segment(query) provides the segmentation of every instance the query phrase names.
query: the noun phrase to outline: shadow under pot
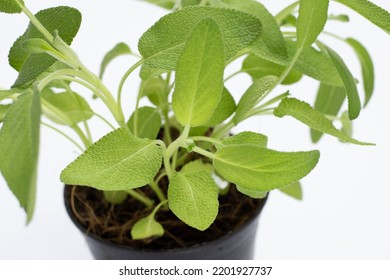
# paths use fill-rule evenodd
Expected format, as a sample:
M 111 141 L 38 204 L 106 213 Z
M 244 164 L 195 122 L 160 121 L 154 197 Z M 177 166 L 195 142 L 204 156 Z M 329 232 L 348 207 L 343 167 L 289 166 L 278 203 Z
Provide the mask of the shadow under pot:
M 66 185 L 64 191 L 64 196 L 66 209 L 72 221 L 84 235 L 89 248 L 95 259 L 128 260 L 242 260 L 253 259 L 254 255 L 255 242 L 260 214 L 268 198 L 261 199 L 253 199 L 239 193 L 234 186 L 231 186 L 229 192 L 219 198 L 219 213 L 214 223 L 206 231 L 199 231 L 188 226 L 179 220 L 168 210 L 159 212 L 156 216 L 157 221 L 162 224 L 165 230 L 164 236 L 158 238 L 143 240 L 132 240 L 130 234 L 131 227 L 138 219 L 146 216 L 151 211 L 145 211 L 142 204 L 130 197 L 121 205 L 112 205 L 104 200 L 102 192 L 92 188 Z

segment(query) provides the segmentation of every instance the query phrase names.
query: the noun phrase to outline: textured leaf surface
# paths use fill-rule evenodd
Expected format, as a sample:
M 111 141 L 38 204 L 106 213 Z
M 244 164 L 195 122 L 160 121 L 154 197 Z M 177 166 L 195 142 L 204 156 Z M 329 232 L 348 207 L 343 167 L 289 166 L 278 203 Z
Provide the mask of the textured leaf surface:
M 149 238 L 154 237 L 159 237 L 163 235 L 164 235 L 164 229 L 161 224 L 156 221 L 154 215 L 155 217 L 154 212 L 146 217 L 141 219 L 134 224 L 131 230 L 131 233 L 132 239 L 137 240 Z
M 299 47 L 308 47 L 312 45 L 316 40 L 319 35 L 322 31 L 324 27 L 328 17 L 327 11 L 328 13 L 329 0 L 299 0 L 299 14 L 297 24 L 297 41 Z
M 9 13 L 21 13 L 22 11 L 21 5 L 24 6 L 24 1 L 22 0 L 1 0 L 0 3 L 0 12 Z
M 110 133 L 92 145 L 81 155 L 65 169 L 61 172 L 61 181 L 67 184 L 81 185 L 93 187 L 97 189 L 110 191 L 119 190 L 127 190 L 143 186 L 151 182 L 161 166 L 162 154 L 162 148 L 149 139 L 140 139 L 131 134 L 128 130 L 121 128 Z
M 27 83 L 32 81 L 49 68 L 56 60 L 47 54 L 30 54 L 30 52 L 24 48 L 23 44 L 28 40 L 34 38 L 44 39 L 43 35 L 30 23 L 24 34 L 16 40 L 9 52 L 9 62 L 11 66 L 19 72 L 19 76 L 13 86 L 15 87 L 22 86 Z M 81 22 L 81 15 L 79 11 L 73 8 L 62 6 L 42 10 L 35 15 L 37 18 L 48 31 L 53 34 L 55 30 L 58 30 L 59 35 L 67 44 L 71 44 L 79 29 Z
M 354 10 L 373 23 L 387 32 L 390 33 L 390 13 L 384 9 L 367 0 L 335 0 L 349 7 Z
M 110 62 L 114 60 L 116 58 L 123 55 L 130 54 L 132 53 L 131 50 L 128 45 L 122 42 L 114 46 L 104 57 L 101 63 L 99 74 L 99 77 L 102 78 L 106 69 Z
M 169 207 L 178 218 L 190 226 L 202 231 L 208 228 L 212 224 L 216 217 L 218 212 L 218 187 L 212 178 L 211 175 L 203 171 L 198 173 L 187 174 L 175 173 L 170 180 L 168 191 Z
M 223 139 L 222 142 L 223 145 L 235 145 L 250 144 L 257 145 L 263 147 L 267 147 L 268 137 L 262 134 L 257 133 L 249 131 L 246 131 L 239 133 L 236 135 L 229 137 Z
M 218 150 L 215 155 L 214 164 L 215 169 L 228 181 L 240 186 L 245 189 L 261 191 L 265 192 L 285 186 L 299 180 L 307 175 L 316 165 L 319 159 L 319 151 L 299 152 L 280 152 L 261 147 L 256 145 L 247 144 L 237 145 L 226 146 Z
M 314 108 L 325 115 L 333 116 L 336 117 L 340 111 L 341 108 L 346 98 L 346 92 L 344 87 L 337 87 L 321 84 L 318 91 L 315 103 Z M 314 143 L 318 142 L 323 134 L 323 133 L 316 130 L 311 129 L 311 138 Z
M 40 105 L 39 94 L 36 93 L 32 94 L 28 93 L 21 96 L 17 99 L 9 109 L 4 121 L 3 126 L 0 132 L 0 169 L 9 187 L 27 213 L 27 221 L 30 221 L 34 212 L 35 202 L 37 171 L 37 166 L 39 149 Z
M 216 22 L 220 29 L 223 37 L 225 53 L 225 59 L 228 60 L 241 50 L 251 45 L 260 34 L 261 30 L 261 22 L 252 16 L 239 11 L 209 7 L 187 7 L 163 17 L 145 33 L 140 39 L 138 47 L 141 54 L 145 60 L 145 64 L 152 67 L 169 70 L 175 70 L 177 62 L 186 42 L 194 27 L 202 20 L 209 18 Z
M 137 124 L 137 137 L 142 138 L 148 138 L 154 140 L 157 136 L 161 126 L 161 117 L 159 112 L 155 108 L 149 107 L 143 107 L 138 109 Z M 134 131 L 135 117 L 136 111 L 134 111 L 127 124 L 131 132 L 135 135 Z
M 242 66 L 242 70 L 250 75 L 254 79 L 258 79 L 265 76 L 271 75 L 275 76 L 280 77 L 285 70 L 286 67 L 272 62 L 264 59 L 255 55 L 249 55 L 244 61 Z M 295 83 L 302 78 L 302 74 L 299 72 L 293 69 L 282 82 L 282 84 L 290 84 Z
M 288 195 L 289 196 L 294 198 L 298 200 L 302 200 L 303 198 L 302 186 L 301 186 L 300 182 L 295 182 L 285 187 L 278 189 L 282 192 Z
M 257 199 L 261 199 L 266 197 L 267 196 L 267 192 L 259 191 L 251 189 L 244 188 L 240 186 L 236 185 L 238 191 L 250 197 Z
M 220 31 L 216 23 L 209 19 L 199 23 L 191 35 L 178 62 L 176 74 L 176 84 L 172 99 L 172 107 L 178 122 L 184 125 L 190 124 L 193 127 L 205 125 L 212 116 L 221 98 L 223 87 L 224 59 L 224 49 Z
M 196 160 L 192 161 L 183 166 L 183 167 L 180 171 L 181 174 L 184 175 L 189 175 L 194 173 L 205 172 L 212 174 L 213 170 L 213 166 L 209 163 L 205 163 L 201 160 Z
M 370 55 L 366 48 L 359 42 L 353 38 L 349 38 L 345 41 L 347 41 L 355 51 L 359 59 L 361 66 L 364 86 L 365 94 L 365 101 L 364 105 L 366 106 L 370 100 L 373 94 L 374 88 L 375 73 L 374 72 L 374 65 Z
M 264 27 L 261 35 L 251 46 L 254 53 L 261 57 L 263 57 L 275 62 L 286 63 L 288 62 L 288 55 L 285 42 L 279 27 L 275 19 L 269 11 L 265 8 L 263 4 L 253 0 L 213 0 L 208 2 L 213 6 L 234 9 L 250 14 L 259 19 Z
M 236 108 L 235 100 L 228 90 L 225 87 L 222 93 L 221 98 L 213 114 L 206 124 L 208 127 L 217 125 L 221 123 L 227 119 L 235 112 Z
M 314 109 L 307 103 L 293 98 L 286 98 L 279 104 L 278 108 L 274 110 L 274 115 L 278 117 L 291 116 L 315 130 L 331 135 L 338 138 L 343 141 L 355 144 L 362 145 L 372 145 L 374 144 L 362 142 L 354 139 L 350 137 L 343 132 L 335 128 L 331 121 L 327 119 L 325 115 Z
M 234 123 L 237 124 L 246 119 L 250 113 L 251 110 L 256 107 L 262 96 L 270 91 L 278 82 L 278 78 L 274 76 L 267 76 L 254 81 L 252 85 L 249 87 L 241 98 L 237 106 L 236 112 L 233 118 Z

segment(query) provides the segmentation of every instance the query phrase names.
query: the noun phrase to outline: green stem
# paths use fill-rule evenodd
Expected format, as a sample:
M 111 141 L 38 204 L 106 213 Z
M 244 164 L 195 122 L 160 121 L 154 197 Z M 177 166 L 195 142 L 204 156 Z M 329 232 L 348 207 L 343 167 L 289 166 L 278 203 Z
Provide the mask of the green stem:
M 160 202 L 154 209 L 151 214 L 153 217 L 155 216 L 157 212 L 162 206 L 168 203 L 168 202 L 167 198 L 166 200 Z M 167 207 L 163 207 L 167 209 L 168 209 L 168 207 L 167 205 L 166 205 Z
M 141 202 L 149 208 L 153 207 L 154 203 L 153 200 L 152 200 L 143 194 L 139 193 L 134 190 L 127 190 L 126 192 L 131 196 L 137 200 Z
M 87 148 L 92 145 L 92 143 L 85 135 L 83 131 L 79 128 L 77 124 L 73 124 L 75 125 L 70 126 L 77 134 L 79 136 L 83 143 L 86 148 Z
M 19 1 L 16 1 L 22 9 L 23 13 L 29 18 L 31 22 L 46 39 L 51 43 L 53 43 L 54 39 L 53 35 L 44 27 L 41 23 L 26 6 L 20 4 Z
M 193 150 L 195 152 L 202 155 L 207 157 L 211 159 L 215 159 L 215 155 L 212 153 L 203 149 L 198 147 L 194 147 Z
M 53 126 L 49 124 L 42 122 L 41 123 L 42 125 L 47 127 L 58 133 L 74 144 L 78 149 L 83 152 L 84 150 L 82 146 L 80 145 L 69 136 L 60 130 Z
M 293 13 L 296 8 L 299 4 L 299 1 L 297 1 L 292 4 L 288 6 L 278 13 L 275 17 L 276 22 L 280 25 L 285 18 L 289 15 Z
M 114 130 L 116 129 L 108 120 L 101 115 L 95 112 L 93 112 L 93 114 L 104 122 L 110 127 Z
M 211 137 L 216 139 L 220 139 L 228 134 L 231 129 L 235 126 L 234 122 L 231 120 L 229 122 L 218 127 L 214 130 L 211 136 Z
M 194 141 L 202 141 L 211 143 L 215 144 L 219 144 L 223 143 L 219 140 L 211 137 L 203 136 L 196 136 L 188 138 Z
M 237 71 L 233 73 L 226 78 L 225 78 L 224 82 L 226 82 L 230 80 L 232 78 L 238 75 L 238 74 L 245 73 L 241 70 L 240 70 L 238 71 Z
M 153 190 L 154 191 L 161 202 L 166 200 L 167 199 L 165 195 L 159 187 L 157 183 L 153 181 L 149 184 Z
M 182 146 L 184 146 L 189 134 L 190 129 L 190 125 L 186 125 L 182 133 L 179 138 L 178 138 L 168 146 L 168 147 L 164 152 L 164 164 L 168 177 L 171 178 L 174 170 L 172 168 L 170 160 L 173 154 Z

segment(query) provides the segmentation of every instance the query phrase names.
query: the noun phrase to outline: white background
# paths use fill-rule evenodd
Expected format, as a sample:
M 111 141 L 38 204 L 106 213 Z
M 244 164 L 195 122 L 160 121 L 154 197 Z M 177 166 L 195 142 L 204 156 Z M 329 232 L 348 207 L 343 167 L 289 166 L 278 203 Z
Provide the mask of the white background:
M 270 148 L 287 151 L 317 149 L 321 150 L 321 159 L 316 169 L 304 181 L 304 202 L 298 202 L 278 192 L 272 192 L 261 218 L 256 249 L 256 258 L 263 259 L 390 259 L 390 253 L 390 186 L 387 172 L 389 172 L 390 140 L 388 109 L 390 102 L 390 94 L 387 83 L 390 77 L 388 73 L 390 37 L 354 12 L 348 12 L 351 16 L 351 24 L 335 23 L 327 25 L 326 30 L 335 30 L 343 37 L 351 36 L 363 41 L 374 58 L 377 80 L 374 98 L 355 123 L 355 139 L 376 142 L 377 147 L 364 147 L 342 144 L 328 135 L 317 145 L 310 144 L 308 128 L 293 120 L 268 117 L 249 121 L 235 131 L 252 130 L 268 134 Z M 77 156 L 76 149 L 63 138 L 50 130 L 43 128 L 42 133 L 36 214 L 30 225 L 26 226 L 24 213 L 2 179 L 0 179 L 0 259 L 87 259 L 91 257 L 82 235 L 71 223 L 65 212 L 62 196 L 63 187 L 59 179 L 60 171 Z M 33 12 L 55 5 L 70 5 L 78 8 L 83 13 L 83 24 L 73 46 L 88 67 L 97 73 L 103 54 L 120 41 L 127 42 L 136 52 L 138 39 L 144 31 L 166 12 L 162 9 L 139 1 L 123 0 L 110 1 L 78 0 L 42 0 L 38 1 L 26 0 L 27 4 Z M 7 63 L 8 49 L 16 38 L 24 32 L 28 20 L 22 15 L 12 15 L 0 14 L 0 87 L 9 87 L 17 76 Z M 126 57 L 112 64 L 105 78 L 109 87 L 115 92 L 118 77 L 127 69 L 131 58 Z M 309 101 L 313 100 L 317 85 L 316 81 L 306 78 L 299 85 L 290 88 L 293 95 Z M 359 63 L 349 47 L 327 37 L 322 37 L 342 53 L 344 59 L 352 65 L 351 69 L 355 76 L 360 77 Z M 138 80 L 130 79 L 125 87 L 124 102 L 129 104 L 125 110 L 128 115 L 134 106 L 133 98 L 138 88 Z M 249 79 L 243 75 L 232 80 L 229 84 L 230 89 L 238 95 L 246 89 Z M 273 14 L 292 1 L 263 0 Z M 99 121 L 93 121 L 95 140 L 109 130 Z M 331 8 L 336 14 L 346 12 L 344 7 L 332 1 Z M 375 0 L 377 4 L 390 10 L 390 2 L 383 0 Z M 84 96 L 89 98 L 90 94 L 86 92 Z M 97 101 L 97 108 L 103 108 Z

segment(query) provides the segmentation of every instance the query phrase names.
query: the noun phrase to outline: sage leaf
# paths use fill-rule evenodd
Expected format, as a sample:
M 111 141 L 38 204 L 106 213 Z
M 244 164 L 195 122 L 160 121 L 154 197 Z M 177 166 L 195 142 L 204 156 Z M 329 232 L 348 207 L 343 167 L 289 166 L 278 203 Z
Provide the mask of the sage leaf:
M 140 139 L 131 134 L 127 129 L 121 128 L 110 133 L 92 145 L 80 156 L 63 170 L 61 174 L 61 181 L 67 184 L 90 186 L 105 191 L 115 191 L 132 189 L 143 186 L 151 182 L 160 168 L 162 159 L 162 148 L 155 143 L 157 142 L 146 139 Z
M 362 142 L 354 139 L 350 137 L 343 132 L 335 128 L 331 121 L 324 115 L 310 106 L 309 104 L 303 101 L 293 98 L 285 98 L 274 111 L 274 116 L 279 117 L 290 116 L 296 119 L 305 124 L 311 128 L 316 130 L 333 136 L 345 142 L 360 145 L 373 145 L 375 144 Z
M 89 119 L 93 117 L 93 112 L 86 100 L 83 97 L 76 93 L 71 91 L 55 93 L 51 89 L 46 89 L 42 91 L 41 96 L 43 101 L 47 101 L 44 103 L 49 106 L 55 112 L 53 113 L 50 111 L 45 110 L 44 112 L 46 117 L 48 117 L 52 121 L 58 124 L 71 126 Z M 65 116 L 60 119 L 59 115 Z
M 319 35 L 322 31 L 324 27 L 328 17 L 328 12 L 329 0 L 299 0 L 299 14 L 297 24 L 297 39 L 298 47 L 302 48 L 311 46 L 316 40 Z
M 223 87 L 224 59 L 224 48 L 220 32 L 216 23 L 212 19 L 207 19 L 200 22 L 191 35 L 178 62 L 176 74 L 176 83 L 175 90 L 172 97 L 172 107 L 178 122 L 184 125 L 190 125 L 193 127 L 205 125 L 212 116 L 221 98 Z
M 222 92 L 221 98 L 213 114 L 207 122 L 206 126 L 211 127 L 217 125 L 221 123 L 227 119 L 235 112 L 236 108 L 235 100 L 231 94 L 228 90 L 228 89 L 224 88 Z
M 265 76 L 271 75 L 280 77 L 285 70 L 286 67 L 272 62 L 262 58 L 255 55 L 249 55 L 243 62 L 242 69 L 241 71 L 248 73 L 253 79 L 257 79 L 261 78 Z M 299 81 L 302 77 L 301 73 L 293 69 L 281 83 L 286 85 L 295 83 Z
M 257 199 L 262 199 L 266 197 L 268 193 L 269 192 L 265 192 L 251 189 L 243 188 L 238 185 L 236 186 L 238 191 L 250 197 Z
M 103 192 L 104 198 L 105 200 L 110 203 L 115 205 L 119 205 L 123 203 L 127 198 L 128 195 L 127 192 L 123 191 L 105 191 Z
M 302 200 L 303 198 L 302 186 L 301 186 L 300 182 L 295 182 L 285 187 L 278 189 L 282 192 L 289 196 L 298 200 Z
M 274 88 L 278 81 L 278 77 L 274 76 L 267 76 L 256 80 L 253 83 L 246 91 L 241 98 L 237 106 L 236 112 L 233 118 L 234 123 L 237 124 L 246 119 L 250 115 L 250 111 L 255 108 L 258 103 L 264 95 Z
M 234 145 L 251 144 L 263 147 L 267 147 L 268 139 L 268 137 L 262 134 L 257 133 L 249 131 L 244 131 L 233 136 L 222 139 L 222 144 L 225 145 Z
M 16 93 L 18 93 L 20 92 L 14 89 L 10 89 L 12 90 L 0 90 L 0 101 L 1 101 L 8 98 L 9 97 Z
M 176 0 L 141 0 L 143 1 L 151 3 L 163 8 L 170 10 L 175 6 Z
M 359 96 L 355 80 L 352 74 L 343 60 L 337 53 L 327 46 L 321 45 L 321 47 L 325 49 L 331 58 L 340 76 L 343 81 L 346 91 L 348 100 L 348 110 L 350 119 L 352 120 L 356 119 L 359 115 L 361 110 L 361 105 Z
M 226 61 L 233 57 L 240 51 L 249 47 L 260 34 L 262 27 L 260 21 L 252 16 L 239 11 L 219 8 L 200 6 L 191 6 L 179 10 L 163 17 L 147 31 L 143 35 L 140 40 L 138 46 L 140 54 L 143 56 L 145 65 L 160 69 L 175 70 L 177 62 L 186 42 L 194 27 L 201 21 L 205 19 L 210 18 L 217 23 L 223 37 Z
M 24 5 L 24 1 L 22 0 L 1 0 L 0 3 L 0 12 L 12 14 L 16 13 L 20 13 L 22 12 L 22 8 Z
M 366 106 L 369 102 L 373 94 L 374 88 L 375 73 L 374 72 L 374 65 L 370 55 L 366 48 L 359 42 L 356 40 L 352 38 L 347 38 L 346 41 L 353 48 L 356 53 L 361 65 L 363 81 L 364 85 L 365 95 L 365 99 L 364 106 Z
M 11 105 L 11 104 L 4 105 L 0 104 L 0 123 L 2 123 Z
M 336 117 L 338 114 L 346 98 L 346 92 L 344 87 L 338 87 L 321 84 L 318 91 L 314 107 L 314 109 L 326 115 L 332 116 Z M 311 138 L 313 143 L 317 143 L 320 139 L 322 137 L 323 133 L 313 129 L 311 129 Z
M 107 67 L 111 61 L 120 56 L 125 55 L 131 54 L 132 52 L 128 45 L 122 42 L 121 42 L 116 45 L 108 52 L 107 52 L 102 61 L 100 67 L 99 76 L 101 80 L 103 76 Z
M 135 111 L 134 111 L 127 124 L 131 132 L 140 138 L 148 138 L 152 140 L 156 139 L 161 127 L 161 117 L 159 112 L 155 108 L 149 107 L 142 107 Z M 137 129 L 136 134 L 134 129 L 135 121 L 135 115 L 138 114 L 136 123 L 137 125 Z
M 181 220 L 188 225 L 202 231 L 206 230 L 214 221 L 218 213 L 218 187 L 212 178 L 211 175 L 204 171 L 198 173 L 186 174 L 182 174 L 179 172 L 174 173 L 169 183 L 168 192 L 169 206 L 173 213 Z
M 139 96 L 142 97 L 148 97 L 148 98 L 154 105 L 158 106 L 163 107 L 164 104 L 168 102 L 168 94 L 166 81 L 159 76 L 157 77 L 151 77 L 143 81 L 142 82 L 140 88 Z
M 336 0 L 336 1 L 345 5 L 354 10 L 367 19 L 388 33 L 390 33 L 390 13 L 384 9 L 367 0 Z
M 35 91 L 32 95 L 31 93 L 24 94 L 17 99 L 8 110 L 4 120 L 3 126 L 0 132 L 0 169 L 3 176 L 11 190 L 17 198 L 27 214 L 27 223 L 31 220 L 34 212 L 36 191 L 37 169 L 39 150 L 40 112 L 41 111 L 39 94 Z
M 328 16 L 328 20 L 334 20 L 342 22 L 349 22 L 350 20 L 348 15 L 344 14 L 341 14 L 337 15 L 330 15 Z
M 19 75 L 13 86 L 14 87 L 20 87 L 30 83 L 51 66 L 55 61 L 55 59 L 44 53 L 30 53 L 24 46 L 25 42 L 30 39 L 44 39 L 44 36 L 36 29 L 34 25 L 30 23 L 27 29 L 23 35 L 17 39 L 11 48 L 9 54 L 9 63 L 15 70 L 19 71 Z M 43 10 L 37 13 L 35 16 L 50 33 L 54 34 L 54 31 L 57 30 L 59 35 L 67 44 L 71 44 L 79 29 L 81 22 L 81 15 L 79 11 L 73 8 L 64 6 L 60 6 Z
M 262 34 L 254 42 L 251 47 L 254 53 L 259 56 L 278 63 L 288 63 L 288 55 L 285 42 L 279 27 L 275 19 L 269 11 L 265 8 L 263 4 L 253 0 L 211 0 L 209 2 L 211 6 L 219 7 L 238 10 L 252 15 L 261 21 L 263 28 Z
M 208 174 L 212 174 L 213 170 L 213 166 L 209 163 L 206 163 L 201 160 L 195 160 L 193 161 L 192 161 L 183 166 L 180 172 L 183 175 L 188 175 L 201 172 L 207 172 Z
M 353 126 L 352 122 L 349 118 L 348 116 L 348 112 L 346 111 L 345 113 L 344 111 L 340 118 L 340 123 L 341 121 L 342 126 L 341 130 L 347 135 L 351 137 L 352 137 L 353 131 Z
M 154 212 L 152 213 L 146 217 L 141 219 L 134 224 L 131 230 L 131 235 L 133 240 L 139 240 L 154 237 L 159 237 L 164 235 L 164 229 L 161 224 L 156 221 L 155 218 L 155 214 Z
M 268 149 L 257 145 L 249 144 L 243 144 L 241 145 L 231 145 L 223 147 L 215 153 L 215 157 L 213 161 L 214 167 L 225 179 L 245 189 L 265 192 L 288 185 L 299 180 L 307 175 L 316 165 L 319 159 L 319 151 L 299 152 L 280 152 Z

